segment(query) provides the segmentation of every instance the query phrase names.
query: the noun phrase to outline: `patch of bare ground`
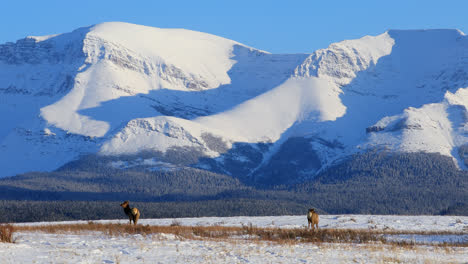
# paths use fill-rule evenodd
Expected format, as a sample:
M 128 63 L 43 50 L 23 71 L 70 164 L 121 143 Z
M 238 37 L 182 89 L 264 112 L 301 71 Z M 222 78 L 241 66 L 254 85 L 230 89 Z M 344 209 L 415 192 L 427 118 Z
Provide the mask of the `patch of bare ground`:
M 114 236 L 138 234 L 145 236 L 155 234 L 172 234 L 180 238 L 201 240 L 208 239 L 217 239 L 234 241 L 239 239 L 255 241 L 269 241 L 282 244 L 307 243 L 342 243 L 365 244 L 384 244 L 407 248 L 409 249 L 417 245 L 428 245 L 440 247 L 468 247 L 468 241 L 449 242 L 436 244 L 428 242 L 400 241 L 394 241 L 386 238 L 387 235 L 406 235 L 410 234 L 421 235 L 466 235 L 466 232 L 428 232 L 377 230 L 355 229 L 321 229 L 313 231 L 305 228 L 272 228 L 258 227 L 251 225 L 245 225 L 241 227 L 213 226 L 183 226 L 179 224 L 175 224 L 168 226 L 137 225 L 119 224 L 104 224 L 92 222 L 85 224 L 67 224 L 28 226 L 15 226 L 15 231 L 22 232 L 37 231 L 48 233 L 80 233 L 92 231 L 99 232 L 110 236 Z

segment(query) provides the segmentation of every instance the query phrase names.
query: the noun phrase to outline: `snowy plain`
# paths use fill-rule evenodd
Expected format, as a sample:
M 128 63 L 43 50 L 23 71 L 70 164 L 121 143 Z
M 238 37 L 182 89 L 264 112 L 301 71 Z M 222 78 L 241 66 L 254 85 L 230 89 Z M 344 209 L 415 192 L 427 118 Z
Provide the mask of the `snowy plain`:
M 15 243 L 0 243 L 0 263 L 468 263 L 468 247 L 437 246 L 438 243 L 450 240 L 464 242 L 468 241 L 468 216 L 393 216 L 371 215 L 321 215 L 319 228 L 365 229 L 408 231 L 408 235 L 401 235 L 395 239 L 415 241 L 416 245 L 409 247 L 376 243 L 366 244 L 334 243 L 301 243 L 281 244 L 244 238 L 238 238 L 230 240 L 195 240 L 187 239 L 171 234 L 154 233 L 147 236 L 123 234 L 116 236 L 110 236 L 97 232 L 67 233 L 51 234 L 39 232 L 15 232 Z M 306 227 L 306 216 L 286 216 L 244 217 L 233 217 L 172 218 L 162 219 L 141 219 L 139 224 L 165 226 L 174 224 L 192 226 L 241 226 L 250 225 L 260 227 L 299 228 Z M 14 225 L 20 226 L 64 224 L 78 223 L 87 224 L 88 221 L 20 223 Z M 437 235 L 423 236 L 410 233 L 426 231 L 453 232 L 458 235 Z M 96 223 L 127 223 L 127 219 L 92 221 Z M 419 241 L 426 245 L 418 245 Z

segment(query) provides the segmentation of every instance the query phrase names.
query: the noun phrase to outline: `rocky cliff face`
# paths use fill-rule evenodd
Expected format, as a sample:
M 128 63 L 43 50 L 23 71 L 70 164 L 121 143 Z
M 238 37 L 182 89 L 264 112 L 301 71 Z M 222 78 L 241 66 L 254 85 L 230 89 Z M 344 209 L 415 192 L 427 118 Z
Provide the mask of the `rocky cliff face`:
M 288 181 L 310 177 L 333 162 L 353 153 L 376 147 L 409 152 L 437 152 L 459 161 L 459 167 L 464 168 L 458 149 L 467 143 L 466 131 L 468 66 L 468 42 L 464 34 L 456 30 L 389 31 L 378 36 L 367 36 L 357 40 L 347 40 L 310 54 L 272 54 L 212 35 L 185 30 L 161 29 L 122 23 L 105 23 L 54 36 L 34 37 L 0 45 L 0 157 L 1 177 L 34 170 L 52 170 L 84 154 L 94 154 L 112 157 L 113 164 L 129 164 L 151 168 L 169 165 L 193 166 L 242 177 Z

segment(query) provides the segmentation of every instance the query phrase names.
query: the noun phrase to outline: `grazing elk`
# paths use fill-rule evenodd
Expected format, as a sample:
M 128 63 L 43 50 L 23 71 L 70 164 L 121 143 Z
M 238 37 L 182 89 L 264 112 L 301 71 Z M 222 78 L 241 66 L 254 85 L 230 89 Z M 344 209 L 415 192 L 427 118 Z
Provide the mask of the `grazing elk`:
M 125 201 L 119 206 L 123 207 L 125 214 L 129 217 L 130 225 L 132 222 L 136 225 L 140 216 L 140 211 L 136 208 L 131 208 L 129 204 L 129 201 Z
M 318 213 L 312 208 L 313 209 L 309 209 L 307 215 L 308 224 L 308 228 L 311 227 L 313 231 L 314 229 L 315 231 L 315 226 L 318 230 L 319 217 Z

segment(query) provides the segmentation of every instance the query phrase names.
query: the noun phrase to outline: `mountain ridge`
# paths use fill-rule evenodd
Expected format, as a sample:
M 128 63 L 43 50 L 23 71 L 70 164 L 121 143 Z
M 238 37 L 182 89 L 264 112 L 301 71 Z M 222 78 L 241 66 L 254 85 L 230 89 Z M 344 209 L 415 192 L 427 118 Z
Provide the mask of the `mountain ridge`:
M 213 35 L 181 29 L 160 29 L 118 22 L 111 22 L 78 29 L 70 33 L 43 37 L 29 37 L 18 42 L 0 45 L 0 92 L 4 98 L 0 105 L 4 127 L 0 130 L 0 177 L 37 170 L 53 170 L 87 153 L 98 153 L 105 156 L 134 155 L 134 163 L 141 151 L 154 152 L 153 162 L 167 162 L 168 153 L 176 153 L 194 162 L 186 165 L 243 177 L 252 176 L 268 168 L 275 169 L 271 161 L 283 156 L 278 151 L 309 153 L 313 165 L 299 157 L 288 165 L 301 170 L 304 177 L 311 177 L 337 160 L 357 152 L 377 147 L 406 152 L 436 152 L 453 158 L 461 169 L 466 167 L 458 149 L 467 143 L 466 108 L 468 101 L 465 96 L 468 79 L 468 41 L 460 30 L 390 30 L 378 36 L 366 36 L 357 40 L 346 40 L 310 54 L 273 54 Z

